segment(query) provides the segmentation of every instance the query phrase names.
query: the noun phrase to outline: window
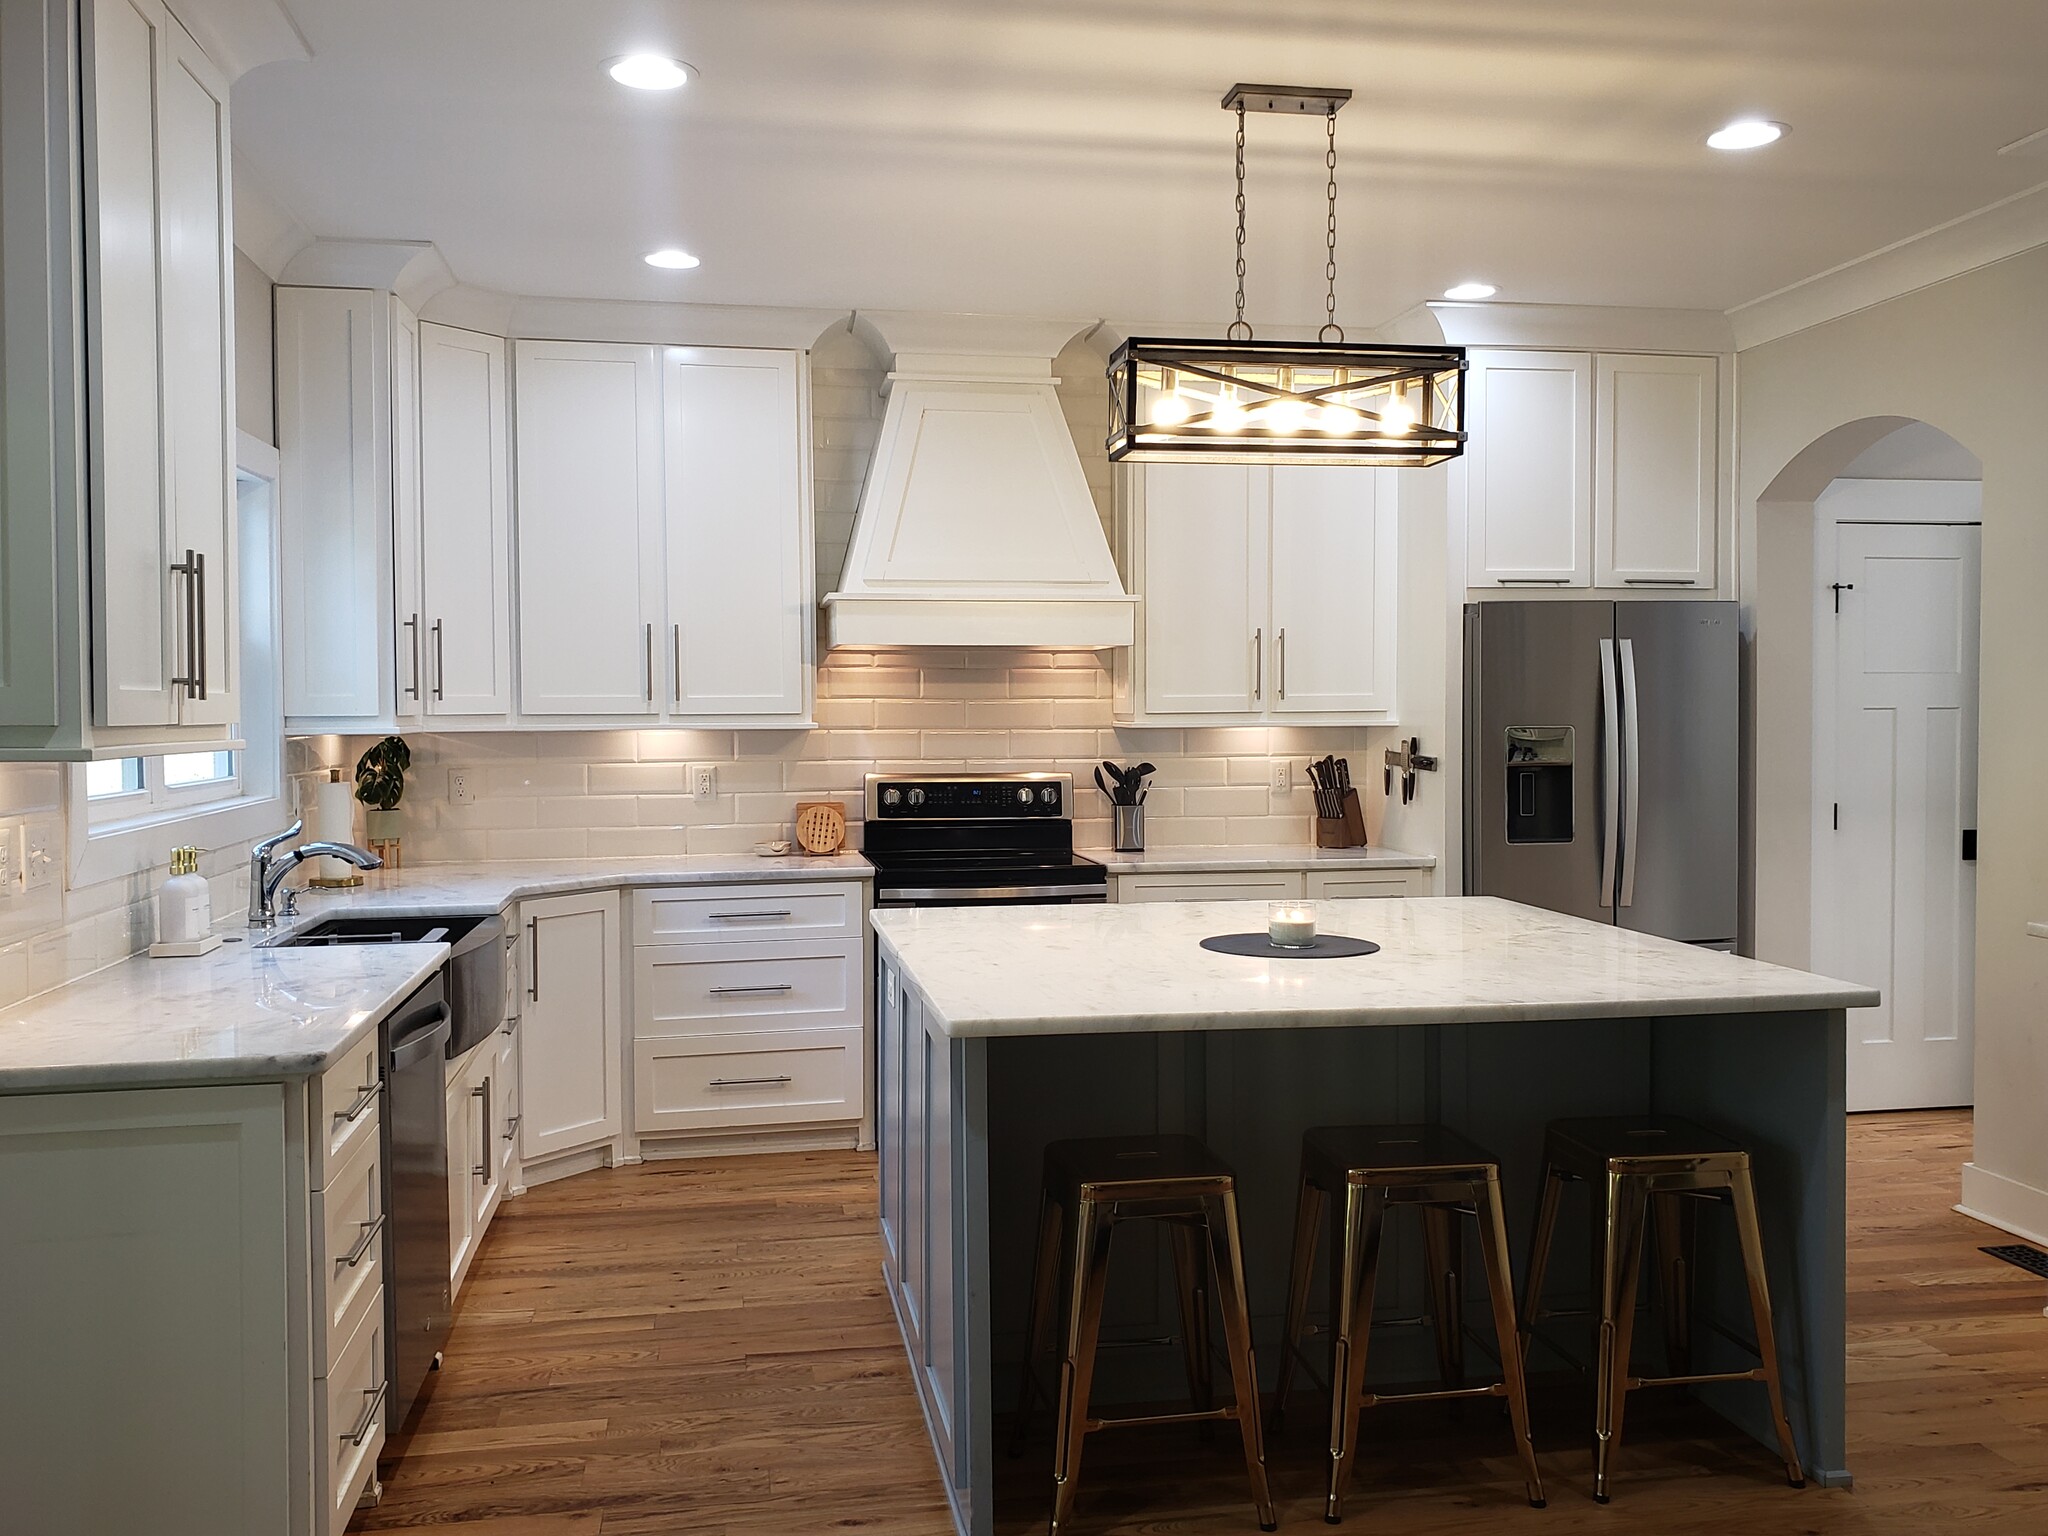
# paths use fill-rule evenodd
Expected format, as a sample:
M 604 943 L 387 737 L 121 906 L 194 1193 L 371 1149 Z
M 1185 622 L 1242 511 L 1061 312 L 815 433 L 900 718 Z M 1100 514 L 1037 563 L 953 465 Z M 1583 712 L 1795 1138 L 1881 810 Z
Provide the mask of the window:
M 96 761 L 85 765 L 85 784 L 89 818 L 94 827 L 124 822 L 238 797 L 241 793 L 238 753 L 230 751 L 186 753 Z

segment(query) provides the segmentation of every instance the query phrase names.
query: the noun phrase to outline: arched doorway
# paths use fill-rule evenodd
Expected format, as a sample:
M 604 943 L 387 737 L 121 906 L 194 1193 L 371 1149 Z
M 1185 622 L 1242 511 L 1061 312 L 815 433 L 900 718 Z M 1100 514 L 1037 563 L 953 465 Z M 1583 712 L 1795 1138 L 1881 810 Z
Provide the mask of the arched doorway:
M 1755 675 L 1755 917 L 1758 954 L 1879 986 L 1886 1004 L 1851 1016 L 1848 1101 L 1853 1110 L 1971 1103 L 1975 898 L 1974 854 L 1981 465 L 1966 446 L 1924 421 L 1880 416 L 1836 428 L 1793 459 L 1759 499 Z

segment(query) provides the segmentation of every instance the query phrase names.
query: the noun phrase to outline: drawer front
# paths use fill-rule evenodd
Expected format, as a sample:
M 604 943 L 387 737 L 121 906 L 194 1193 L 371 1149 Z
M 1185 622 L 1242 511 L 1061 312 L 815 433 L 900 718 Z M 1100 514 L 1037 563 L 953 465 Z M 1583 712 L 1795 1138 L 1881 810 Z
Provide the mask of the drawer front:
M 643 945 L 682 942 L 755 942 L 771 938 L 858 937 L 861 911 L 860 887 L 857 882 L 639 890 L 634 893 L 634 943 Z
M 1387 899 L 1427 893 L 1427 872 L 1395 870 L 1375 872 L 1370 871 L 1310 873 L 1308 896 L 1315 899 L 1337 900 L 1352 899 Z M 1420 875 L 1421 890 L 1415 889 Z
M 636 1128 L 642 1132 L 799 1124 L 853 1120 L 862 1114 L 863 1030 L 855 1029 L 635 1041 Z
M 853 941 L 821 944 L 694 944 L 638 947 L 635 952 L 635 1036 L 660 1038 L 732 1031 L 858 1027 L 862 1009 L 859 946 Z
M 1304 893 L 1304 875 L 1297 871 L 1239 872 L 1213 875 L 1190 874 L 1128 875 L 1118 877 L 1117 899 L 1121 902 L 1161 902 L 1300 899 Z
M 316 1375 L 328 1375 L 343 1342 L 350 1339 L 373 1302 L 378 1302 L 384 1273 L 385 1215 L 382 1164 L 378 1139 L 373 1136 L 332 1173 L 324 1189 L 313 1194 L 314 1271 L 324 1284 L 315 1294 L 324 1298 L 324 1310 L 320 1313 L 314 1355 Z
M 377 1030 L 373 1029 L 320 1077 L 313 1111 L 317 1117 L 312 1138 L 314 1167 L 310 1170 L 313 1189 L 324 1188 L 330 1172 L 339 1169 L 366 1142 L 374 1144 L 378 1138 L 380 1089 Z
M 324 1496 L 328 1536 L 343 1536 L 358 1500 L 374 1474 L 377 1456 L 385 1440 L 386 1383 L 384 1310 L 380 1292 L 374 1305 L 339 1353 L 333 1370 L 315 1389 L 317 1428 L 325 1477 Z

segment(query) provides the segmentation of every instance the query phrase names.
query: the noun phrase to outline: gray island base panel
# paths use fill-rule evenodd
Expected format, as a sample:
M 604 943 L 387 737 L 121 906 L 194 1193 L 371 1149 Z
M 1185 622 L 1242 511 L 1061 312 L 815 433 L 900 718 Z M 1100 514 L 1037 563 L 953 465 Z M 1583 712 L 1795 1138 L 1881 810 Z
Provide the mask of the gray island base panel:
M 1845 1009 L 1874 1004 L 1873 991 L 1485 898 L 1325 903 L 1324 928 L 1382 943 L 1382 954 L 1340 964 L 1230 957 L 1201 951 L 1199 937 L 1263 922 L 1264 903 L 877 912 L 878 1101 L 883 1265 L 945 1485 L 963 1536 L 989 1536 L 995 1525 L 995 1415 L 1014 1403 L 1043 1148 L 1053 1138 L 1179 1131 L 1205 1138 L 1237 1171 L 1261 1379 L 1274 1381 L 1302 1130 L 1330 1122 L 1442 1120 L 1501 1157 L 1518 1276 L 1527 1259 L 1545 1123 L 1560 1116 L 1663 1112 L 1693 1117 L 1744 1139 L 1754 1156 L 1789 1412 L 1811 1482 L 1845 1486 L 1844 1139 Z M 1105 1324 L 1096 1405 L 1164 1399 L 1183 1393 L 1170 1259 L 1139 1226 L 1120 1236 Z M 1731 1223 L 1703 1211 L 1694 1370 L 1710 1372 L 1749 1365 L 1737 1342 L 1752 1332 Z M 1588 1200 L 1569 1195 L 1551 1258 L 1548 1308 L 1582 1312 L 1590 1298 Z M 1383 1255 L 1377 1316 L 1414 1320 L 1426 1311 L 1417 1232 L 1395 1216 Z M 1426 1382 L 1435 1368 L 1427 1327 L 1388 1326 L 1373 1338 L 1375 1382 Z M 1592 1351 L 1590 1321 L 1566 1315 L 1540 1328 L 1532 1373 L 1574 1372 Z M 1694 1390 L 1759 1442 L 1758 1467 L 1769 1468 L 1771 1433 L 1761 1387 L 1719 1385 Z M 1662 1331 L 1640 1327 L 1637 1360 L 1657 1365 Z M 1003 1477 L 1038 1499 L 1042 1479 Z M 1623 1444 L 1617 1495 L 1627 1497 L 1628 1451 Z M 1295 1412 L 1321 1410 L 1303 1387 Z M 1538 1443 L 1539 1456 L 1586 1446 Z M 1475 1288 L 1466 1315 L 1488 1315 Z

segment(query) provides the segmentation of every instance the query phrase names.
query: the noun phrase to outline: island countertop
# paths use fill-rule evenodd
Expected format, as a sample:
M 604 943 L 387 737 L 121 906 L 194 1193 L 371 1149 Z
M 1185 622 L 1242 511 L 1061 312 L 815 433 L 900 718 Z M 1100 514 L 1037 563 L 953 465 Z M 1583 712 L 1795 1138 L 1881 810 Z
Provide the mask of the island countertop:
M 1347 901 L 1322 905 L 1322 930 L 1378 942 L 1379 954 L 1346 959 L 1236 957 L 1203 950 L 1199 940 L 1210 935 L 1265 930 L 1266 903 L 1245 901 L 1051 907 L 886 909 L 872 915 L 878 941 L 924 998 L 932 1020 L 950 1037 L 1471 1023 L 1840 1009 L 1878 1005 L 1876 990 L 1487 897 Z

